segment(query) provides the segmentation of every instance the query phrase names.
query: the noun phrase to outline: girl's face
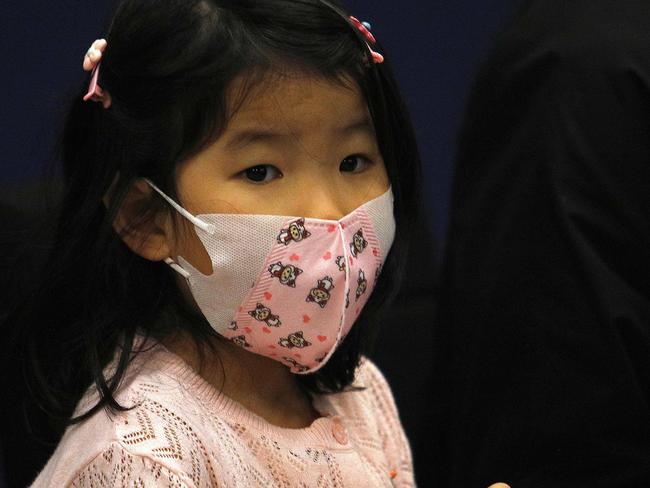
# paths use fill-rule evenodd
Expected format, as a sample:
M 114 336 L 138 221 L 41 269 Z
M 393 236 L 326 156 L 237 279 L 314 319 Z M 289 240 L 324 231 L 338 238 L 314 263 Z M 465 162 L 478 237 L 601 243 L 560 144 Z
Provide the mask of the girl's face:
M 358 87 L 351 82 L 345 85 L 306 75 L 297 75 L 290 77 L 272 77 L 272 81 L 257 85 L 232 117 L 226 129 L 214 143 L 177 167 L 176 180 L 180 203 L 193 214 L 224 213 L 284 215 L 337 220 L 389 189 L 389 181 L 384 162 L 380 154 L 368 110 Z M 181 255 L 205 275 L 213 274 L 208 254 L 191 228 L 172 246 L 172 258 Z M 242 85 L 240 81 L 234 83 L 231 92 L 234 96 Z

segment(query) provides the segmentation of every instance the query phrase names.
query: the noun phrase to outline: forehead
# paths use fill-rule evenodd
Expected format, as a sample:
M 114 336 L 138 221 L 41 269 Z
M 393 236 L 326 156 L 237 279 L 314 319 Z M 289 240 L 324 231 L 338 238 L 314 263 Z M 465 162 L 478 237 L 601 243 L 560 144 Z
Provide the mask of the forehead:
M 331 80 L 317 75 L 297 72 L 279 74 L 275 73 L 266 75 L 252 85 L 250 79 L 242 77 L 234 80 L 228 91 L 228 97 L 231 116 L 225 131 L 231 131 L 249 127 L 261 127 L 280 132 L 288 131 L 294 134 L 316 130 L 335 130 L 351 120 L 370 120 L 369 112 L 358 85 L 355 81 L 348 79 Z

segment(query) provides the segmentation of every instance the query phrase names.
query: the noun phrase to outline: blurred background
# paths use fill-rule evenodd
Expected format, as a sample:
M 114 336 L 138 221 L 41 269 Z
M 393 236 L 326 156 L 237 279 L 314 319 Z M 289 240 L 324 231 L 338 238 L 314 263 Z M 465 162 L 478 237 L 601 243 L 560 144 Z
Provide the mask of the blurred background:
M 419 141 L 424 169 L 424 217 L 414 258 L 428 262 L 429 272 L 415 274 L 393 315 L 383 325 L 383 339 L 373 358 L 379 365 L 393 389 L 404 426 L 411 441 L 419 486 L 430 486 L 427 467 L 436 461 L 427 455 L 427 443 L 436 441 L 426 438 L 426 410 L 436 400 L 427 393 L 425 386 L 432 372 L 430 352 L 435 308 L 435 270 L 444 250 L 456 137 L 474 75 L 489 49 L 494 36 L 520 2 L 516 0 L 403 0 L 399 2 L 383 0 L 348 0 L 346 5 L 358 19 L 371 22 L 373 33 L 383 46 L 383 54 L 390 59 L 411 112 Z M 65 101 L 86 77 L 81 67 L 83 55 L 92 41 L 102 35 L 102 25 L 114 2 L 106 0 L 60 0 L 48 3 L 35 0 L 3 0 L 0 4 L 0 61 L 3 67 L 2 88 L 5 97 L 0 107 L 1 136 L 0 141 L 0 217 L 3 230 L 0 239 L 1 264 L 5 267 L 21 246 L 21 237 L 34 212 L 43 212 L 37 188 L 45 167 L 55 158 L 54 143 L 61 127 Z M 24 395 L 19 374 L 8 366 L 3 369 L 1 391 L 6 392 L 0 423 L 0 486 L 27 486 L 49 455 L 49 448 L 32 442 L 27 434 L 21 435 L 20 400 Z M 0 273 L 29 272 L 29 262 L 19 268 L 0 268 Z

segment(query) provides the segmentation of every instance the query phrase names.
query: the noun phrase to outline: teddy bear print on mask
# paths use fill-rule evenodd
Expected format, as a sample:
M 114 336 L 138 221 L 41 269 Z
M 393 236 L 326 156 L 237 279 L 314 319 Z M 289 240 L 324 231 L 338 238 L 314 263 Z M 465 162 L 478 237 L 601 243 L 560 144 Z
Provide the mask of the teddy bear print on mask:
M 303 271 L 299 268 L 295 266 L 291 265 L 284 265 L 280 262 L 270 265 L 268 269 L 271 275 L 278 278 L 281 284 L 294 288 L 296 286 L 295 282 L 298 275 L 300 275 Z
M 249 343 L 248 344 L 244 335 L 241 335 L 231 338 L 232 342 L 242 347 L 252 347 Z
M 238 326 L 236 321 L 231 321 L 230 325 L 228 327 L 229 330 L 233 330 L 233 331 L 238 329 Z
M 308 237 L 312 234 L 304 228 L 304 217 L 291 223 L 287 229 L 281 229 L 280 233 L 277 238 L 278 243 L 283 244 L 286 246 L 292 241 L 298 242 Z
M 348 308 L 349 306 L 349 290 L 350 292 L 349 288 L 346 292 L 345 303 L 345 308 Z
M 281 358 L 288 362 L 293 366 L 300 372 L 303 372 L 308 370 L 309 368 L 306 366 L 299 363 L 294 359 L 289 357 L 285 357 Z
M 363 235 L 363 230 L 359 229 L 353 236 L 353 240 L 350 244 L 350 248 L 352 256 L 356 258 L 358 254 L 361 254 L 368 244 Z
M 330 292 L 334 287 L 332 278 L 326 275 L 324 278 L 317 281 L 317 286 L 311 289 L 306 299 L 307 302 L 316 302 L 322 309 L 326 306 L 330 298 Z
M 248 314 L 256 319 L 257 321 L 264 322 L 268 325 L 274 327 L 278 327 L 281 325 L 281 321 L 279 320 L 279 316 L 272 314 L 271 309 L 267 307 L 260 303 L 257 303 L 255 309 L 247 312 Z
M 362 294 L 366 291 L 368 283 L 365 277 L 363 270 L 359 270 L 359 274 L 357 284 L 358 282 L 358 286 L 356 291 L 356 295 L 355 302 L 357 301 Z
M 287 338 L 281 338 L 277 343 L 283 347 L 291 349 L 295 347 L 296 348 L 302 348 L 307 347 L 311 345 L 303 336 L 303 331 L 297 331 L 296 333 L 289 334 Z
M 346 265 L 344 256 L 337 256 L 335 262 L 338 267 L 339 271 L 345 271 Z

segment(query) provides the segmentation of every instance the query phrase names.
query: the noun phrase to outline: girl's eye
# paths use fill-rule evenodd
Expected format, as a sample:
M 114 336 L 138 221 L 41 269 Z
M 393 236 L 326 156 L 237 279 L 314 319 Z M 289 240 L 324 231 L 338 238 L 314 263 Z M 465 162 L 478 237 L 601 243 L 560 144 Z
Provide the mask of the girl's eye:
M 370 165 L 370 162 L 364 157 L 357 155 L 351 155 L 342 160 L 339 168 L 341 172 L 348 172 L 357 173 L 362 171 L 366 169 L 366 167 Z
M 267 165 L 259 165 L 248 168 L 242 172 L 245 177 L 251 181 L 258 183 L 267 182 L 277 177 L 281 177 L 282 176 L 278 169 L 274 166 L 266 164 Z

